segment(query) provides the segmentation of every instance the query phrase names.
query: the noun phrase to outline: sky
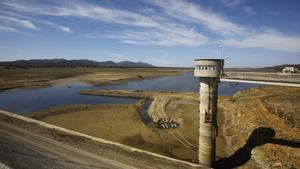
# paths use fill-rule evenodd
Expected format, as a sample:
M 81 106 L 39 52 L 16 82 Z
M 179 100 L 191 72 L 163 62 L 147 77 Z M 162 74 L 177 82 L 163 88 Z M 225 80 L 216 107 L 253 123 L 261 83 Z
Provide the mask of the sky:
M 193 60 L 199 58 L 226 58 L 225 67 L 263 67 L 284 64 L 300 64 L 300 0 L 180 0 L 0 0 L 0 61 L 9 61 L 21 59 L 50 59 L 54 58 L 77 59 L 88 59 L 98 61 L 105 61 L 110 60 L 119 62 L 125 60 L 146 62 L 158 66 L 193 66 Z

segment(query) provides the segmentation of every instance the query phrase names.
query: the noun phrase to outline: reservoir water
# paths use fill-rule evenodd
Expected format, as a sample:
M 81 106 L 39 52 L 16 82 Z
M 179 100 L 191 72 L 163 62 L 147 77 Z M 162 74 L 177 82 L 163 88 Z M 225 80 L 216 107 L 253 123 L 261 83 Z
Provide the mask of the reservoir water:
M 180 91 L 198 92 L 199 86 L 199 80 L 193 77 L 193 74 L 190 72 L 185 74 L 177 76 L 172 76 L 148 79 L 128 82 L 128 84 L 118 85 L 94 86 L 86 84 L 75 84 L 68 86 L 52 86 L 44 88 L 26 89 L 16 89 L 0 92 L 0 109 L 2 109 L 20 114 L 27 114 L 39 110 L 54 106 L 68 105 L 73 104 L 126 104 L 135 103 L 138 99 L 126 98 L 122 98 L 102 96 L 79 95 L 78 91 L 85 89 L 99 89 L 104 90 L 111 89 L 109 90 L 119 89 L 142 90 L 147 90 Z M 255 84 L 237 83 L 233 84 L 228 82 L 221 82 L 219 88 L 219 95 L 231 95 L 238 91 L 258 86 L 260 85 Z

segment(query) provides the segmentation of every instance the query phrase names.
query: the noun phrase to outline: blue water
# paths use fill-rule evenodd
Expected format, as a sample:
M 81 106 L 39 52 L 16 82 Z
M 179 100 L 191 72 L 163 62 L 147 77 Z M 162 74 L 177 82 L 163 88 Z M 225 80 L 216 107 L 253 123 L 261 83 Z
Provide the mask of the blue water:
M 74 84 L 69 87 L 59 86 L 55 86 L 43 88 L 29 89 L 17 89 L 5 91 L 0 92 L 0 109 L 2 109 L 17 113 L 18 114 L 27 114 L 39 110 L 54 106 L 57 106 L 73 104 L 128 104 L 135 103 L 138 99 L 126 98 L 122 98 L 102 96 L 79 95 L 78 91 L 85 89 L 111 89 L 109 90 L 118 89 L 143 90 L 149 90 L 180 91 L 185 91 L 198 92 L 199 86 L 198 79 L 193 77 L 193 73 L 187 73 L 179 76 L 173 76 L 149 79 L 136 81 L 132 81 L 127 84 L 123 85 L 117 85 L 95 86 L 84 84 Z M 238 91 L 253 87 L 260 86 L 255 84 L 250 84 L 242 83 L 233 85 L 228 82 L 221 82 L 219 89 L 219 95 L 231 95 Z
M 152 102 L 152 100 L 146 100 L 143 107 L 139 110 L 139 113 L 141 117 L 142 122 L 147 125 L 151 123 L 152 121 L 152 119 L 149 115 L 148 110 Z
M 198 92 L 199 88 L 199 79 L 194 77 L 192 72 L 191 72 L 178 76 L 169 76 L 160 78 L 148 79 L 140 81 L 132 81 L 125 85 L 111 85 L 99 87 L 99 89 L 103 89 L 104 90 L 106 89 L 111 90 L 120 89 L 141 90 L 152 90 L 156 91 L 160 90 L 165 91 L 171 91 L 192 92 Z M 255 84 L 245 83 L 235 83 L 235 84 L 228 82 L 221 82 L 219 86 L 219 95 L 225 95 L 227 96 L 232 95 L 238 91 L 262 85 Z

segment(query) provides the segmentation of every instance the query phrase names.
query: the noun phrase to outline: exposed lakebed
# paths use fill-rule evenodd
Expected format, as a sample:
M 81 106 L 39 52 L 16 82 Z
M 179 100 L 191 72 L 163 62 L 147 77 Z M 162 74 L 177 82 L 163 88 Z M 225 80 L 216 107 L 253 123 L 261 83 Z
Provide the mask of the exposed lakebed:
M 137 102 L 138 99 L 128 98 L 123 98 L 103 96 L 79 95 L 78 91 L 87 89 L 116 90 L 114 89 L 133 90 L 152 90 L 156 91 L 160 90 L 164 91 L 193 92 L 198 92 L 199 87 L 198 84 L 199 83 L 198 79 L 193 77 L 193 73 L 189 72 L 179 76 L 172 76 L 147 79 L 143 80 L 131 81 L 126 84 L 118 85 L 95 86 L 87 84 L 74 84 L 67 86 L 52 86 L 44 88 L 24 89 L 14 89 L 0 92 L 0 109 L 6 110 L 20 114 L 28 114 L 32 112 L 47 108 L 54 106 L 59 106 L 75 104 L 131 104 Z M 219 88 L 219 95 L 231 95 L 238 91 L 258 86 L 260 85 L 255 84 L 238 83 L 233 84 L 228 82 L 221 82 Z

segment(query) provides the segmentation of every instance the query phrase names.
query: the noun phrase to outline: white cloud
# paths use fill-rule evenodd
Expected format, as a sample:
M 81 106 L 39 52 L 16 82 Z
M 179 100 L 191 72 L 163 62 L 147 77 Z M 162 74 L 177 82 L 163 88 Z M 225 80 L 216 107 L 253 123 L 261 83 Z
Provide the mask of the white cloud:
M 125 31 L 121 33 L 113 35 L 107 35 L 108 37 L 116 39 L 120 39 L 124 43 L 133 44 L 148 45 L 169 46 L 174 46 L 178 45 L 192 47 L 204 45 L 206 42 L 207 44 L 207 38 L 197 33 L 192 30 L 187 31 L 182 29 L 180 33 L 180 29 L 175 32 L 161 30 L 155 31 L 135 31 L 129 30 L 131 31 Z
M 15 3 L 15 1 L 5 1 L 4 5 L 11 9 L 36 15 L 63 16 L 85 18 L 97 21 L 126 25 L 130 27 L 137 27 L 139 30 L 124 31 L 122 30 L 118 31 L 118 36 L 114 33 L 110 36 L 105 36 L 108 37 L 118 39 L 123 43 L 156 45 L 167 46 L 185 45 L 186 46 L 200 46 L 208 42 L 207 37 L 191 28 L 189 28 L 180 24 L 174 23 L 167 19 L 159 16 L 148 16 L 133 12 L 119 9 L 105 8 L 98 5 L 83 3 L 68 3 L 64 2 L 56 6 L 50 6 L 30 4 L 23 2 L 19 3 Z M 96 34 L 89 34 L 88 38 L 98 38 L 102 36 Z M 60 29 L 66 31 L 69 29 Z
M 18 15 L 18 14 L 12 12 L 2 11 L 1 13 L 6 15 L 10 17 L 13 17 L 27 20 L 33 22 L 35 22 L 48 25 L 58 30 L 69 33 L 70 33 L 74 32 L 68 27 L 56 24 L 55 23 L 43 20 L 37 19 L 30 17 L 22 15 Z
M 1 25 L 0 26 L 0 32 L 16 32 L 16 30 L 14 28 L 8 27 Z
M 242 4 L 245 0 L 221 0 L 221 1 L 225 6 L 230 7 L 236 7 Z
M 221 36 L 221 41 L 226 44 L 231 46 L 245 48 L 256 47 L 279 51 L 294 53 L 300 52 L 300 36 L 293 36 L 286 35 L 275 30 L 270 31 L 270 29 L 256 29 L 243 26 L 230 21 L 217 14 L 205 10 L 200 6 L 186 1 L 180 0 L 167 0 L 163 1 L 157 0 L 149 0 L 149 2 L 162 8 L 166 14 L 172 17 L 186 21 L 197 23 L 206 27 L 212 32 L 216 34 Z M 228 4 L 232 3 L 236 5 L 240 4 L 240 1 L 228 1 Z M 253 15 L 254 13 L 251 8 L 246 8 L 245 10 Z
M 208 11 L 198 5 L 196 5 L 192 3 L 181 0 L 167 0 L 163 1 L 157 0 L 149 0 L 149 2 L 162 8 L 166 14 L 176 18 L 200 24 L 206 26 L 207 28 L 215 33 L 225 36 L 226 35 L 242 34 L 245 30 L 245 28 L 227 20 L 219 15 L 216 14 Z
M 242 8 L 245 13 L 250 17 L 256 15 L 256 13 L 252 8 L 248 6 L 245 6 Z
M 40 29 L 38 28 L 30 21 L 16 18 L 0 15 L 0 21 L 2 24 L 11 25 L 17 26 L 29 29 Z
M 70 28 L 61 26 L 59 28 L 61 31 L 71 33 L 72 31 Z
M 21 31 L 14 28 L 3 25 L 0 25 L 0 32 L 12 32 L 20 34 L 31 37 L 41 37 L 41 36 L 33 34 L 26 32 Z
M 277 33 L 270 33 L 266 32 L 266 33 L 257 34 L 252 36 L 246 37 L 242 39 L 232 39 L 224 40 L 223 43 L 228 45 L 245 48 L 259 47 L 273 50 L 277 50 L 285 52 L 294 53 L 299 53 L 300 51 L 300 38 L 298 37 L 285 36 L 281 34 Z
M 187 26 L 187 24 L 201 26 L 205 28 L 218 37 L 217 41 L 221 41 L 228 45 L 244 48 L 255 47 L 263 48 L 267 49 L 294 53 L 299 52 L 300 46 L 299 41 L 300 37 L 287 35 L 278 31 L 274 33 L 260 28 L 253 28 L 236 23 L 216 13 L 207 10 L 201 6 L 185 0 L 148 0 L 147 2 L 153 5 L 160 7 L 160 11 L 153 8 L 150 10 L 143 10 L 141 13 L 113 8 L 109 8 L 85 2 L 63 1 L 55 1 L 54 5 L 37 4 L 26 1 L 3 0 L 0 4 L 4 5 L 6 9 L 20 12 L 25 14 L 64 17 L 74 17 L 87 19 L 95 21 L 126 25 L 126 27 L 116 31 L 109 32 L 109 35 L 97 34 L 89 34 L 89 38 L 101 38 L 105 37 L 117 39 L 124 43 L 149 45 L 170 46 L 182 46 L 195 47 L 205 45 L 211 43 L 206 36 L 191 26 Z M 239 6 L 245 0 L 221 0 L 226 5 L 232 7 Z M 54 27 L 65 32 L 73 32 L 70 28 L 50 23 Z M 249 15 L 256 15 L 252 8 L 247 6 L 242 9 Z M 22 23 L 30 28 L 30 22 Z
M 48 21 L 44 21 L 31 18 L 30 19 L 40 23 L 48 25 L 53 27 L 54 28 L 59 30 L 63 32 L 72 33 L 73 31 L 68 27 L 59 25 Z
M 129 11 L 116 9 L 106 8 L 96 5 L 85 3 L 67 3 L 63 1 L 57 6 L 52 6 L 40 4 L 35 4 L 23 2 L 9 1 L 4 1 L 3 4 L 8 7 L 12 9 L 17 11 L 40 15 L 57 16 L 69 16 L 86 18 L 113 23 L 123 24 L 135 26 L 150 27 L 155 27 L 158 23 L 151 19 L 145 16 L 135 13 Z

